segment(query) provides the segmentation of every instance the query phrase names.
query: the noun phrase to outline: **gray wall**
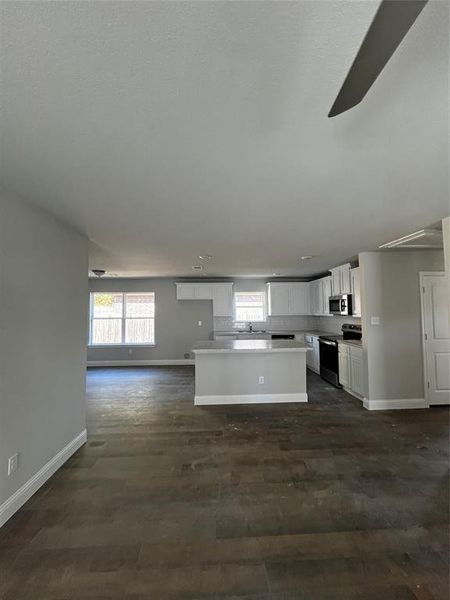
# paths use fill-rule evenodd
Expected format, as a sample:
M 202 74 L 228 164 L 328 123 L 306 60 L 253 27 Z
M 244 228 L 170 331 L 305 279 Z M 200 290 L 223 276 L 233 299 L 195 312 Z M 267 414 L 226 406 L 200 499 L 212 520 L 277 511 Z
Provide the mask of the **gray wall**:
M 88 361 L 156 360 L 173 359 L 183 359 L 185 353 L 189 353 L 195 341 L 209 339 L 213 329 L 212 300 L 189 300 L 177 301 L 175 283 L 181 279 L 157 278 L 141 279 L 89 279 L 89 285 L 90 291 L 110 291 L 141 292 L 150 291 L 155 293 L 155 346 L 151 347 L 142 346 L 130 347 L 88 347 Z M 198 320 L 202 321 L 202 327 L 198 326 Z
M 426 250 L 418 251 L 398 250 L 400 251 L 362 253 L 358 256 L 361 269 L 361 281 L 363 341 L 366 371 L 365 376 L 365 396 L 370 400 L 399 399 L 415 399 L 424 397 L 421 329 L 421 318 L 419 272 L 424 271 L 442 271 L 444 267 L 443 252 Z M 371 325 L 371 316 L 380 316 L 380 325 Z
M 46 214 L 2 193 L 0 202 L 0 505 L 15 492 L 63 448 L 85 429 L 85 366 L 86 350 L 85 327 L 87 313 L 87 239 Z M 7 474 L 7 459 L 16 452 L 20 453 L 18 470 L 8 478 Z

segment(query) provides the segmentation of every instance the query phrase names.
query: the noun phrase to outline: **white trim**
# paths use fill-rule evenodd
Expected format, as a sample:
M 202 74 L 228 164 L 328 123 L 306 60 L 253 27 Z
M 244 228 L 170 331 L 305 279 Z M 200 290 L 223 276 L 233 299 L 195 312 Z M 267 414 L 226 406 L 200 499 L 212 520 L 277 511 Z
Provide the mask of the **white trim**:
M 89 329 L 88 333 L 89 337 L 88 342 L 88 347 L 93 348 L 111 347 L 156 346 L 156 295 L 154 291 L 107 291 L 95 290 L 89 289 Z M 92 299 L 95 294 L 122 294 L 122 316 L 120 317 L 121 321 L 121 342 L 108 344 L 102 343 L 97 344 L 92 342 L 92 323 L 94 319 L 119 319 L 119 317 L 94 317 L 93 304 Z M 145 343 L 129 343 L 125 342 L 126 323 L 127 318 L 144 319 L 153 319 L 153 330 L 154 338 L 152 342 Z M 128 295 L 153 295 L 154 312 L 153 317 L 149 316 L 139 317 L 126 317 L 126 304 Z
M 194 399 L 194 404 L 198 406 L 205 405 L 217 405 L 240 404 L 267 403 L 284 403 L 301 402 L 303 403 L 308 401 L 307 393 L 281 393 L 277 394 L 253 394 L 231 395 L 208 395 L 200 396 L 196 395 Z
M 168 359 L 148 360 L 113 360 L 87 361 L 87 367 L 109 367 L 122 366 L 126 367 L 141 366 L 158 366 L 191 365 L 195 365 L 195 359 Z
M 367 400 L 367 398 L 363 398 L 363 406 L 368 410 L 381 410 L 404 409 L 420 409 L 429 408 L 428 402 L 423 398 L 386 399 Z
M 425 281 L 425 277 L 436 276 L 445 278 L 446 274 L 445 271 L 424 271 L 419 273 L 420 296 L 421 316 L 422 353 L 423 371 L 424 396 L 429 405 L 429 389 L 427 383 L 428 379 L 427 360 L 427 349 L 425 337 L 426 332 L 425 329 L 424 295 Z
M 250 321 L 239 319 L 237 317 L 236 296 L 241 294 L 254 295 L 262 295 L 262 303 L 263 319 L 256 319 L 250 322 L 262 323 L 266 323 L 268 314 L 267 299 L 267 290 L 259 291 L 233 291 L 233 318 L 235 322 L 242 323 L 247 323 Z
M 47 480 L 87 441 L 87 431 L 85 429 L 51 459 L 34 475 L 0 506 L 0 527 L 4 525 L 23 504 L 30 499 Z

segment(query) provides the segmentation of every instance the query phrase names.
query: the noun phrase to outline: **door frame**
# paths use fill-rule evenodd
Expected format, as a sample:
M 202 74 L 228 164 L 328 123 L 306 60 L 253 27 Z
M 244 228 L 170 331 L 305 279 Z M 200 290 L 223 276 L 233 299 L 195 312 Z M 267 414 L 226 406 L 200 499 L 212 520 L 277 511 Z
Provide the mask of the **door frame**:
M 421 327 L 422 349 L 423 370 L 424 390 L 424 398 L 429 408 L 430 405 L 427 370 L 427 362 L 425 332 L 424 298 L 425 288 L 425 277 L 432 276 L 442 277 L 445 281 L 447 275 L 445 271 L 419 271 L 420 295 L 421 317 Z

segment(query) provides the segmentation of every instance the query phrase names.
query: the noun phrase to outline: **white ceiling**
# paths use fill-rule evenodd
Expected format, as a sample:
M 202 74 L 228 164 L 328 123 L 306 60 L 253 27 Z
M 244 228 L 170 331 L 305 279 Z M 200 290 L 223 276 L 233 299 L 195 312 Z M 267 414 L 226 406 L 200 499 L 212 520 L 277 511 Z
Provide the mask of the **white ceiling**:
M 209 274 L 247 276 L 280 274 L 305 276 L 325 270 L 363 251 L 422 227 L 449 214 L 448 149 L 448 2 L 430 1 L 364 101 L 356 108 L 331 120 L 326 117 L 378 6 L 378 1 L 305 1 L 287 2 L 3 2 L 2 40 L 3 76 L 2 149 L 1 180 L 5 188 L 52 211 L 91 238 L 91 266 L 131 276 L 158 275 L 190 275 L 200 253 L 214 255 L 207 269 Z M 313 254 L 315 259 L 299 263 L 300 255 Z

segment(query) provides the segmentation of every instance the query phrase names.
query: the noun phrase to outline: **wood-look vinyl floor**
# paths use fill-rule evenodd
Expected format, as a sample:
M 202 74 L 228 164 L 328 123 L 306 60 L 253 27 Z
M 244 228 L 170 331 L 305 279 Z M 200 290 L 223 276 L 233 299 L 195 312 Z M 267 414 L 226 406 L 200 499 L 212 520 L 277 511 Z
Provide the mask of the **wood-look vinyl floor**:
M 448 536 L 449 502 L 448 408 L 443 407 L 426 410 L 367 412 L 355 398 L 329 386 L 313 373 L 308 375 L 309 404 L 197 407 L 193 405 L 194 380 L 192 367 L 163 367 L 157 368 L 93 369 L 88 372 L 88 441 L 0 531 L 0 596 L 2 600 L 199 600 L 448 600 Z

